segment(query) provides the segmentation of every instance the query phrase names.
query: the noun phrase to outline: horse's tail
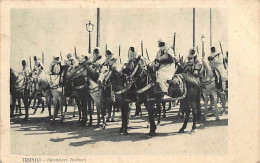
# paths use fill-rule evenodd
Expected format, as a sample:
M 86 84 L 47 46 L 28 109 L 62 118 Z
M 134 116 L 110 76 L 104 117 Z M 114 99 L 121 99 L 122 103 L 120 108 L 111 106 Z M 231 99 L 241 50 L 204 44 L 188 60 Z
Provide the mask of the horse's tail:
M 197 117 L 199 121 L 201 118 L 201 105 L 200 101 L 201 93 L 200 83 L 198 81 L 198 89 L 197 87 L 198 91 L 197 89 L 196 101 L 195 101 L 196 103 Z

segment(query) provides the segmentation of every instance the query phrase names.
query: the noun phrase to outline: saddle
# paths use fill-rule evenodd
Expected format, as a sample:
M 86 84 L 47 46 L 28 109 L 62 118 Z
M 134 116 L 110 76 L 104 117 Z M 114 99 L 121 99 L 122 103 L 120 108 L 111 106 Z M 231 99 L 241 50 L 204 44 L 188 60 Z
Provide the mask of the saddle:
M 215 79 L 215 84 L 217 89 L 222 89 L 222 81 L 220 73 L 217 69 L 214 69 L 213 71 L 213 75 Z
M 185 93 L 184 89 L 185 85 L 184 81 L 182 80 L 182 76 L 179 74 L 175 74 L 172 79 L 173 80 L 168 81 L 169 85 L 168 92 L 168 96 L 172 97 L 173 98 L 177 98 L 183 96 Z

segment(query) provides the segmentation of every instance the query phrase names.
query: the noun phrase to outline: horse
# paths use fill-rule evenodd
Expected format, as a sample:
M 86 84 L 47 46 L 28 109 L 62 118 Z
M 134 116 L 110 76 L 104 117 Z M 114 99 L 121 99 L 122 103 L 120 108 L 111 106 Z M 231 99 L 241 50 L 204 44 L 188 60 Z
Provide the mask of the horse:
M 101 72 L 97 82 L 103 85 L 111 84 L 115 97 L 115 103 L 113 103 L 115 109 L 115 107 L 116 107 L 120 108 L 121 112 L 122 120 L 122 124 L 119 133 L 126 135 L 128 135 L 128 125 L 130 113 L 130 109 L 129 105 L 130 101 L 128 101 L 126 97 L 128 92 L 131 88 L 132 84 L 130 83 L 126 83 L 125 77 L 126 77 L 122 71 L 123 70 L 123 66 L 119 61 L 118 59 L 114 58 L 115 59 L 112 59 L 113 63 L 112 65 L 106 66 L 105 65 L 101 68 L 100 72 Z
M 21 71 L 20 73 L 15 71 L 11 68 L 10 69 L 10 94 L 12 98 L 11 97 L 10 113 L 10 117 L 13 117 L 14 115 L 14 111 L 16 100 L 18 100 L 22 99 L 24 104 L 25 110 L 25 118 L 22 120 L 27 121 L 29 116 L 28 112 L 29 106 L 30 91 L 28 88 L 28 82 L 24 74 Z
M 137 91 L 139 99 L 143 100 L 146 107 L 147 111 L 148 110 L 150 125 L 151 123 L 150 134 L 154 135 L 156 127 L 154 122 L 154 118 L 152 106 L 156 101 L 165 102 L 177 100 L 181 100 L 182 102 L 182 106 L 186 115 L 182 128 L 179 131 L 179 133 L 183 133 L 187 126 L 187 123 L 189 119 L 190 112 L 192 109 L 193 117 L 193 123 L 191 132 L 194 132 L 196 128 L 197 115 L 197 111 L 198 113 L 200 109 L 200 88 L 199 81 L 195 80 L 197 79 L 191 75 L 183 73 L 180 74 L 180 79 L 184 86 L 185 93 L 184 93 L 182 97 L 173 98 L 168 100 L 163 100 L 159 99 L 163 96 L 162 92 L 156 93 L 155 88 L 156 88 L 155 77 L 156 77 L 153 68 L 148 65 L 137 63 L 135 70 L 137 67 L 137 70 L 132 80 L 134 80 L 136 85 L 138 89 Z M 174 76 L 171 81 L 166 81 L 171 85 L 174 79 Z M 175 64 L 175 62 L 172 63 Z
M 213 74 L 213 72 L 207 61 L 203 60 L 202 68 L 200 72 L 201 82 L 201 86 L 203 95 L 204 103 L 204 120 L 208 119 L 207 118 L 208 102 L 208 97 L 209 95 L 212 99 L 213 105 L 214 105 L 216 120 L 219 120 L 219 114 L 218 110 L 217 105 L 218 92 L 220 92 L 220 89 L 218 90 L 215 83 L 215 78 Z M 223 113 L 224 112 L 225 114 L 226 110 L 226 106 L 225 108 L 226 101 L 224 95 L 219 94 L 222 102 Z
M 87 120 L 87 105 L 86 101 L 89 100 L 90 102 L 91 98 L 90 98 L 91 96 L 94 101 L 96 106 L 97 112 L 97 116 L 98 120 L 97 125 L 99 126 L 101 121 L 100 112 L 101 112 L 103 121 L 102 128 L 105 129 L 106 125 L 106 111 L 103 106 L 102 103 L 102 91 L 101 87 L 97 82 L 98 76 L 99 78 L 99 73 L 94 70 L 96 69 L 91 68 L 91 63 L 87 61 L 84 61 L 70 70 L 67 74 L 67 78 L 72 81 L 75 86 L 76 84 L 75 88 L 77 91 L 81 101 L 81 103 L 83 114 L 83 122 L 84 124 Z M 93 122 L 91 106 L 89 109 L 90 119 L 89 126 L 92 126 L 92 120 Z
M 48 107 L 49 115 L 48 122 L 49 120 L 51 124 L 55 124 L 55 119 L 57 116 L 59 109 L 61 114 L 60 121 L 62 123 L 64 119 L 63 108 L 64 103 L 63 105 L 64 98 L 63 93 L 63 88 L 61 87 L 62 79 L 62 75 L 61 77 L 62 71 L 61 65 L 57 64 L 55 66 L 54 64 L 53 72 L 54 74 L 49 75 L 48 73 L 47 75 L 44 69 L 36 71 L 35 72 L 32 77 L 33 77 L 36 83 L 36 89 L 38 92 L 42 92 L 46 99 L 46 103 Z M 53 113 L 51 116 L 51 102 L 53 98 L 53 103 L 54 109 L 53 108 Z M 52 121 L 51 119 L 52 117 Z

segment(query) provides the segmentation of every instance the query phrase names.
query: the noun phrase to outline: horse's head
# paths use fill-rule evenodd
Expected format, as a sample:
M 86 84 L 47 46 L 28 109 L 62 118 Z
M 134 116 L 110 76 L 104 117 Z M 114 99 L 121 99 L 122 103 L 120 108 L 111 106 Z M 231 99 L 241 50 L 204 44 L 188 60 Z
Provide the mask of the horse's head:
M 109 81 L 108 80 L 110 77 L 112 73 L 112 72 L 111 68 L 110 70 L 108 66 L 102 66 L 102 68 L 101 68 L 99 77 L 97 81 L 98 84 L 103 84 L 103 82 Z
M 78 65 L 71 67 L 73 66 L 68 67 L 67 73 L 66 75 L 67 79 L 71 79 L 76 78 L 82 75 L 85 76 L 87 76 L 87 70 L 85 64 L 86 64 L 85 62 L 83 63 Z

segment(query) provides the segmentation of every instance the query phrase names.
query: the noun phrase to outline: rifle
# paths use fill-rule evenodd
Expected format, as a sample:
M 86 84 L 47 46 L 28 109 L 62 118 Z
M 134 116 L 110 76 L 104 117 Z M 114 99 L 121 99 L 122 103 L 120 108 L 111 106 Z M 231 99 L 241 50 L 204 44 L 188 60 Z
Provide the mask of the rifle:
M 31 60 L 31 56 L 29 56 L 30 69 L 32 72 Z
M 204 37 L 205 39 L 204 35 L 201 36 L 202 46 L 202 57 L 204 58 L 205 57 L 204 46 Z
M 62 57 L 61 51 L 60 54 L 61 62 L 63 60 Z
M 141 54 L 143 58 L 143 41 L 141 41 Z
M 42 62 L 44 65 L 44 52 L 42 52 Z
M 121 63 L 120 50 L 120 44 L 119 46 L 119 55 L 120 63 Z
M 74 54 L 76 59 L 78 59 L 78 57 L 76 51 L 76 46 L 74 49 Z
M 176 55 L 175 46 L 175 44 L 176 32 L 174 34 L 173 45 L 173 49 L 174 57 Z
M 148 60 L 150 61 L 147 49 L 146 47 L 146 52 Z
M 221 41 L 219 41 L 221 52 L 221 53 L 223 57 L 223 62 L 222 60 L 225 70 L 227 67 L 225 62 L 225 58 L 223 52 Z

